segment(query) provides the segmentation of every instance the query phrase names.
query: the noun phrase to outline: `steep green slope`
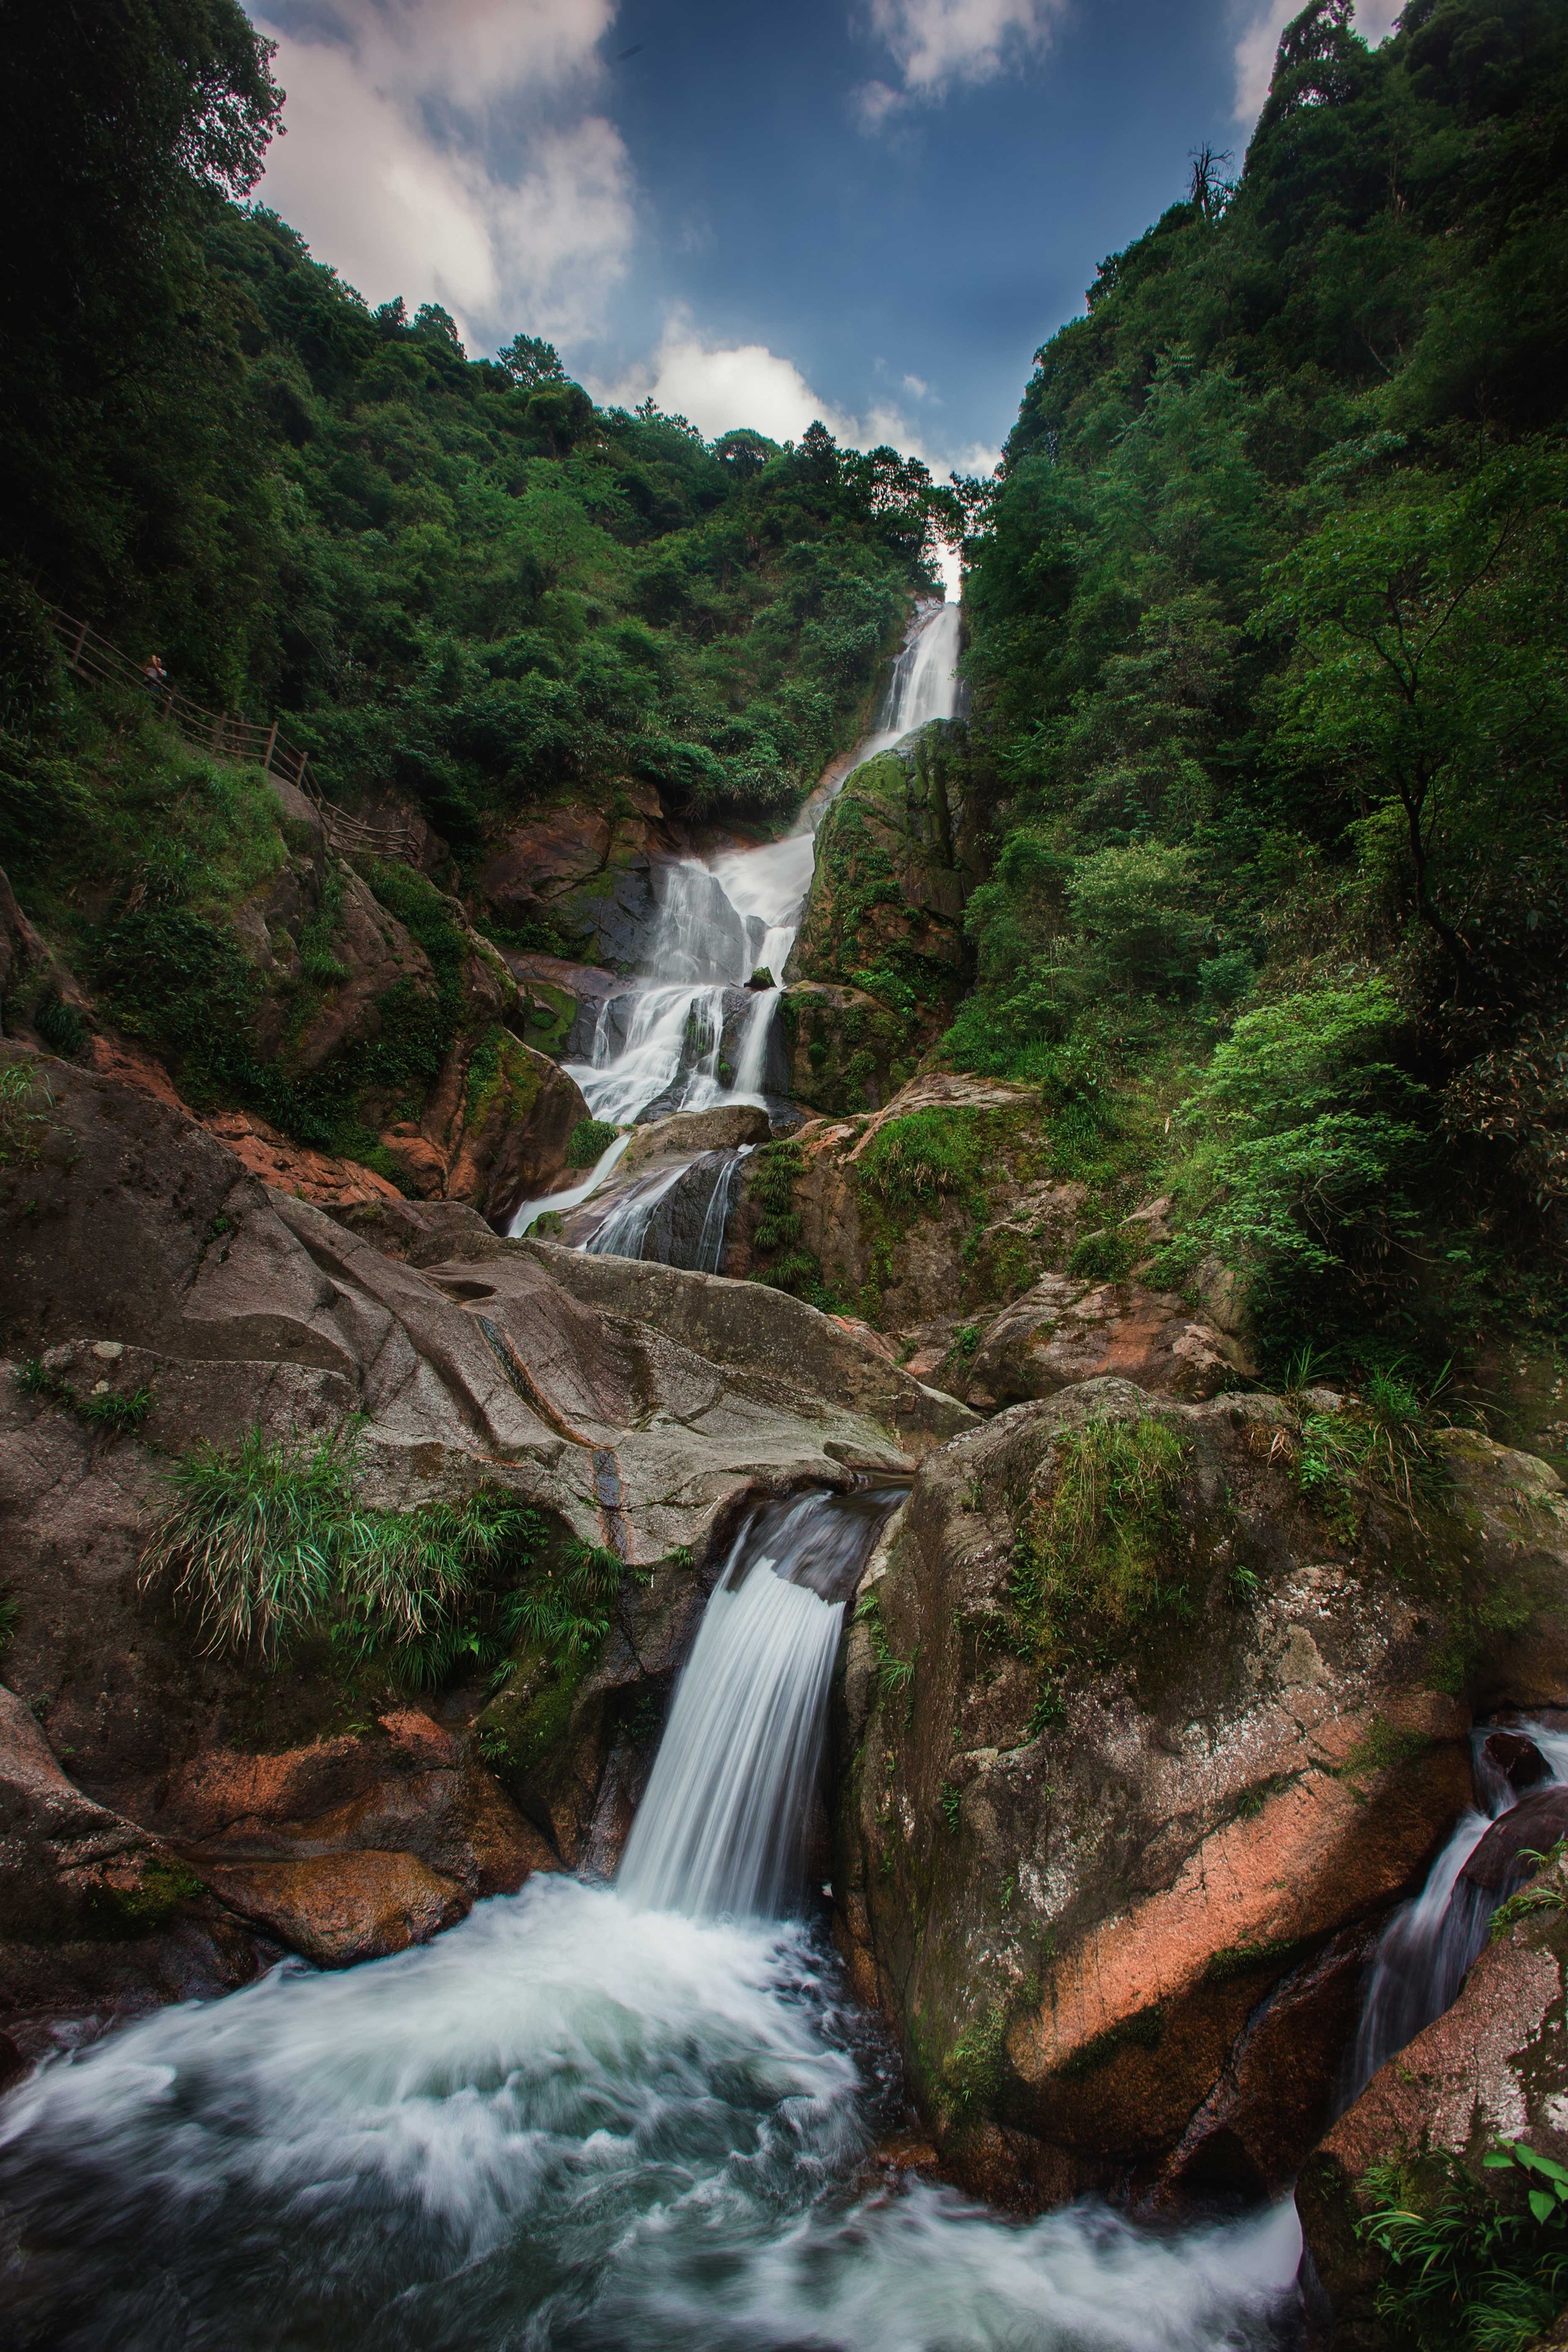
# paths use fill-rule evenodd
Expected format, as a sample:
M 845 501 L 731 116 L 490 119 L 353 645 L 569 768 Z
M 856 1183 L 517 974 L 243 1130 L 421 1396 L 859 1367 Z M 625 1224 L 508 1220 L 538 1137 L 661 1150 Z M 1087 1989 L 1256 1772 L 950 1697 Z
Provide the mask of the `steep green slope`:
M 971 613 L 976 741 L 1009 801 L 993 877 L 968 909 L 982 979 L 945 1043 L 958 1066 L 1041 1080 L 1062 1167 L 1119 1193 L 1173 1184 L 1182 1230 L 1164 1271 L 1182 1280 L 1211 1252 L 1245 1276 L 1257 1335 L 1277 1365 L 1309 1345 L 1354 1365 L 1411 1351 L 1436 1364 L 1489 1324 L 1560 1331 L 1568 878 L 1563 795 L 1568 745 L 1564 398 L 1568 394 L 1568 13 L 1554 0 L 1412 0 L 1396 36 L 1373 53 L 1354 34 L 1348 0 L 1315 0 L 1285 33 L 1270 97 L 1237 183 L 1203 153 L 1188 199 L 1099 271 L 1086 314 L 1043 347 L 995 485 L 972 486 Z

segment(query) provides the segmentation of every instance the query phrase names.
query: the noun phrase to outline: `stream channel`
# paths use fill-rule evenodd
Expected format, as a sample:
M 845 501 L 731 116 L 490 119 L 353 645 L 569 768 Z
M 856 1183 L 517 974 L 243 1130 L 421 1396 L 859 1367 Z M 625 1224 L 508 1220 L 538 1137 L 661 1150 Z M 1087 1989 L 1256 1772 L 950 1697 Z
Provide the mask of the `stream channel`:
M 762 1506 L 739 1534 L 685 1668 L 616 1885 L 540 1874 L 423 1948 L 334 1974 L 293 1959 L 227 1999 L 169 2009 L 45 2065 L 0 2105 L 0 2203 L 8 2217 L 5 2304 L 17 2352 L 1029 2352 L 1047 2347 L 1160 2352 L 1274 2344 L 1289 2321 L 1300 2234 L 1289 2202 L 1247 2221 L 1157 2234 L 1090 2202 L 1020 2223 L 872 2161 L 875 2146 L 906 2116 L 898 2068 L 879 2026 L 848 1998 L 800 1869 L 845 1602 L 900 1490 L 872 1490 Z

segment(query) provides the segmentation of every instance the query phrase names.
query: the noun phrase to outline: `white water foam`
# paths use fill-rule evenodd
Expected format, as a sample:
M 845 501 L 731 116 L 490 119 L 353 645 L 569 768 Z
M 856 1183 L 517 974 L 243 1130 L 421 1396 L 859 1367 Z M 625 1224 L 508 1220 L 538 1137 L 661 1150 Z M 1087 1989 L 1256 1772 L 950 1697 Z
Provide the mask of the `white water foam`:
M 1016 2225 L 942 2189 L 856 2183 L 877 2135 L 900 2119 L 895 2071 L 871 2021 L 844 2003 L 833 1965 L 810 1927 L 737 1916 L 770 1901 L 769 1835 L 793 1852 L 843 1601 L 897 1493 L 883 1490 L 765 1505 L 740 1534 L 689 1664 L 626 1861 L 626 1892 L 537 1874 L 518 1896 L 489 1900 L 431 1946 L 339 1973 L 289 1963 L 227 2000 L 174 2007 L 44 2067 L 0 2105 L 0 2204 L 7 2212 L 6 2313 L 26 2352 L 1236 2352 L 1273 2343 L 1292 2291 L 1300 2238 L 1289 2204 L 1242 2223 L 1162 2237 L 1090 2204 Z

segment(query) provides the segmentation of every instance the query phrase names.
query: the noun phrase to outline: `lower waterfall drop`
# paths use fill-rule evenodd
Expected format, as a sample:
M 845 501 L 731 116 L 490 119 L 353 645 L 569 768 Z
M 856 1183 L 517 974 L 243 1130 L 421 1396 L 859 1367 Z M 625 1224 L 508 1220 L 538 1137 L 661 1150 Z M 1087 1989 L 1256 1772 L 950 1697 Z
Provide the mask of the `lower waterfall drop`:
M 681 1685 L 619 1889 L 538 1872 L 517 1895 L 489 1898 L 431 1944 L 338 1972 L 289 1959 L 243 1991 L 168 2008 L 50 2060 L 0 2102 L 0 2208 L 6 2214 L 6 2318 L 19 2352 L 1269 2352 L 1289 2325 L 1300 2240 L 1291 2205 L 1177 2233 L 1145 2231 L 1092 2200 L 1023 2222 L 870 2162 L 878 2140 L 904 2121 L 896 2065 L 879 2026 L 849 2000 L 820 1927 L 754 1915 L 789 1898 L 842 1606 L 894 1497 L 873 1489 L 764 1505 L 740 1532 Z

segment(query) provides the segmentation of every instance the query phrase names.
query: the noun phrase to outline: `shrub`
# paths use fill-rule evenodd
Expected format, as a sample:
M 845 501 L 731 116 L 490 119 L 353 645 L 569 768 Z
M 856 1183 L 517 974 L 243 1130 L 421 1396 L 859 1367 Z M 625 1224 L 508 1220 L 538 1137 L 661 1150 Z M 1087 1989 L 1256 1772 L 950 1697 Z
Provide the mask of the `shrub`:
M 1137 1241 L 1123 1228 L 1087 1234 L 1075 1244 L 1068 1259 L 1068 1274 L 1099 1283 L 1122 1281 L 1130 1275 L 1142 1247 L 1146 1247 L 1146 1235 Z
M 1075 917 L 1094 940 L 1112 973 L 1135 986 L 1156 988 L 1185 985 L 1195 974 L 1206 925 L 1189 905 L 1195 881 L 1191 856 L 1185 849 L 1137 841 L 1123 847 L 1108 847 L 1079 861 L 1068 890 Z
M 71 1058 L 80 1052 L 89 1034 L 86 1022 L 75 1008 L 65 1003 L 57 989 L 45 994 L 35 1008 L 32 1016 L 32 1024 L 46 1045 L 63 1058 Z
M 612 1124 L 590 1117 L 578 1122 L 569 1141 L 566 1157 L 568 1165 L 576 1168 L 589 1168 L 595 1164 L 615 1141 L 619 1130 Z
M 1482 2161 L 1487 2168 L 1507 2173 L 1524 2194 L 1516 2206 L 1494 2198 L 1449 2158 L 1430 2158 L 1415 2166 L 1390 2162 L 1369 2168 L 1360 2185 L 1373 2199 L 1359 2232 L 1381 2251 L 1388 2266 L 1376 2292 L 1376 2313 L 1414 2352 L 1523 2352 L 1547 2330 L 1568 2293 L 1568 2171 L 1533 2149 L 1513 2141 L 1495 2147 Z
M 1315 1325 L 1320 1335 L 1342 1317 L 1348 1297 L 1376 1295 L 1391 1278 L 1391 1260 L 1416 1217 L 1405 1189 L 1421 1161 L 1426 1138 L 1413 1117 L 1426 1094 L 1394 1059 L 1403 1037 L 1403 1015 L 1386 983 L 1375 978 L 1346 987 L 1308 990 L 1244 1014 L 1217 1049 L 1203 1085 L 1178 1114 L 1184 1128 L 1205 1134 L 1207 1195 L 1197 1220 L 1224 1262 L 1247 1273 L 1258 1301 L 1268 1300 L 1287 1340 Z

